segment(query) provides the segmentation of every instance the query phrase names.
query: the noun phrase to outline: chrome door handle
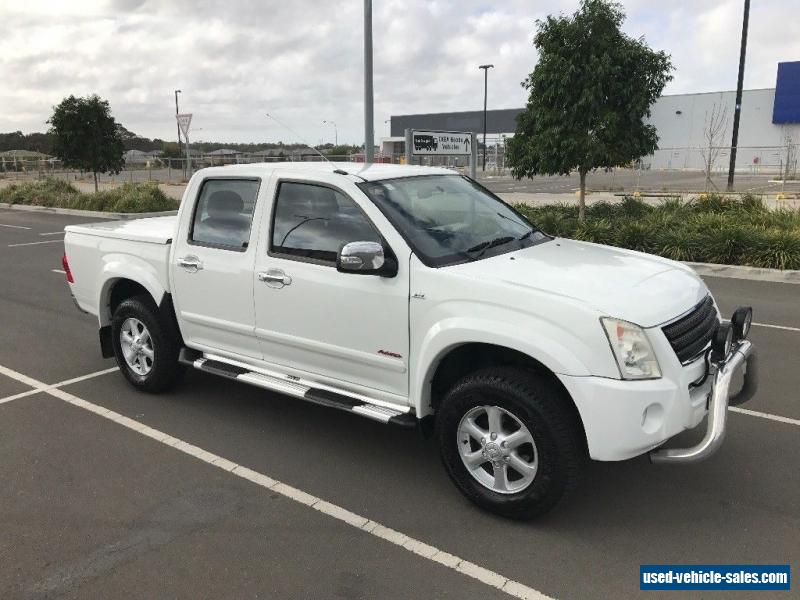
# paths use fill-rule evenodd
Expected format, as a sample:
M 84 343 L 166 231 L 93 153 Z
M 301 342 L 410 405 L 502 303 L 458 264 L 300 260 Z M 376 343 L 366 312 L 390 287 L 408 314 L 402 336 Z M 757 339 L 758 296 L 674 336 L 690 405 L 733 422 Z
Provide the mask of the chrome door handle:
M 258 272 L 257 277 L 259 281 L 265 282 L 269 287 L 280 288 L 292 284 L 292 278 L 279 269 L 270 269 L 265 272 Z
M 179 259 L 177 261 L 178 266 L 190 272 L 196 272 L 203 269 L 203 265 L 201 261 L 195 256 L 187 256 Z

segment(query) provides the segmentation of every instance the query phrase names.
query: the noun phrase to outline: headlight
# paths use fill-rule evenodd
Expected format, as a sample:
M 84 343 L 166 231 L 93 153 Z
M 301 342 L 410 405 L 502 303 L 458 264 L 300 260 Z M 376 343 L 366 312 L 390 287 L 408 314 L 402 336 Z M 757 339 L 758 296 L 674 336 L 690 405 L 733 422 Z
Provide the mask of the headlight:
M 661 377 L 660 367 L 652 347 L 643 329 L 637 325 L 629 322 L 612 318 L 602 318 L 601 320 L 623 379 L 653 379 Z

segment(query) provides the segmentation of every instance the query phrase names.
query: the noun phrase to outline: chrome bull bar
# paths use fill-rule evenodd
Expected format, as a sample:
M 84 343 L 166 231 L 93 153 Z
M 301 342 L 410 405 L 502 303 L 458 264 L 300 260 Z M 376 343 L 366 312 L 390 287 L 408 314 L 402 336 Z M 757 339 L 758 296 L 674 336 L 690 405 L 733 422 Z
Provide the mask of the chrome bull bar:
M 703 460 L 714 454 L 721 445 L 725 437 L 728 407 L 746 402 L 754 395 L 757 387 L 757 359 L 753 345 L 748 340 L 739 340 L 724 359 L 716 364 L 708 407 L 708 418 L 706 434 L 698 444 L 690 448 L 676 449 L 656 449 L 649 453 L 650 462 L 656 464 L 692 463 Z M 731 380 L 739 368 L 745 368 L 743 388 L 733 397 L 729 397 Z

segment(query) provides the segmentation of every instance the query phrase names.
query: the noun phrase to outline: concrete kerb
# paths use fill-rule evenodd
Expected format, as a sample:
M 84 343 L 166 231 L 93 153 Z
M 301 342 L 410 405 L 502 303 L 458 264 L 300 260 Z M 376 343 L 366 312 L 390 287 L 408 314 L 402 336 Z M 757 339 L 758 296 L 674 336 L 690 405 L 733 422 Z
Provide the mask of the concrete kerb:
M 743 279 L 768 282 L 789 283 L 800 284 L 800 270 L 785 270 L 761 268 L 747 266 L 727 265 L 706 263 L 684 262 L 689 266 L 693 268 L 699 275 L 727 278 Z
M 96 218 L 102 218 L 114 220 L 126 220 L 151 217 L 168 216 L 177 214 L 177 210 L 156 212 L 140 213 L 118 213 L 73 209 L 60 208 L 26 205 L 0 203 L 0 208 L 4 208 L 14 210 L 74 216 L 82 216 Z

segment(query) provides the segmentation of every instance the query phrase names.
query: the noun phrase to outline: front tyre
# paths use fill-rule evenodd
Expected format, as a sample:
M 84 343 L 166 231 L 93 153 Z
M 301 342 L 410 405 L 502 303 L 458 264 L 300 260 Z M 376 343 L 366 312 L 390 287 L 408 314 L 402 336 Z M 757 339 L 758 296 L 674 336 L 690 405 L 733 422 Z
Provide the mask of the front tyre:
M 467 376 L 455 384 L 444 397 L 437 412 L 437 436 L 441 456 L 449 475 L 461 492 L 478 506 L 503 516 L 518 519 L 529 519 L 550 511 L 567 492 L 576 487 L 587 456 L 582 430 L 561 391 L 548 379 L 518 368 L 498 367 L 483 370 Z
M 161 392 L 170 388 L 177 382 L 184 370 L 178 362 L 179 340 L 171 325 L 162 316 L 153 302 L 149 297 L 140 295 L 124 300 L 115 310 L 112 319 L 112 339 L 116 360 L 122 373 L 131 384 L 138 389 L 153 393 Z

